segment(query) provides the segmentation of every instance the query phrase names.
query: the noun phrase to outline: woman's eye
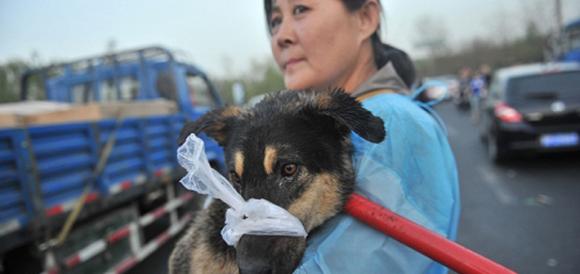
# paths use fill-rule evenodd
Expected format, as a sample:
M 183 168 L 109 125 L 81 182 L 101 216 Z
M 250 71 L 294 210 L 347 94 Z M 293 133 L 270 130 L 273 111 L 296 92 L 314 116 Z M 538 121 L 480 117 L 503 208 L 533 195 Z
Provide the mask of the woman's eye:
M 306 12 L 309 9 L 305 6 L 301 5 L 298 5 L 293 8 L 293 14 L 296 15 Z
M 297 165 L 295 164 L 287 164 L 283 166 L 281 172 L 282 176 L 286 177 L 293 176 L 297 171 Z
M 279 26 L 281 22 L 281 18 L 279 17 L 275 17 L 270 20 L 270 29 L 274 29 L 278 26 Z

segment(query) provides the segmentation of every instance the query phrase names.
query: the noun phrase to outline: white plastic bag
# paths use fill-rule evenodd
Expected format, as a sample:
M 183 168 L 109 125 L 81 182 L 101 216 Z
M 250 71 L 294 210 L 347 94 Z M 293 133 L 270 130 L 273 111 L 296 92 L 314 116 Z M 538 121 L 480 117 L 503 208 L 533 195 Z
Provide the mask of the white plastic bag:
M 243 234 L 255 235 L 286 236 L 306 237 L 307 234 L 300 220 L 284 209 L 264 199 L 251 199 L 246 201 L 221 174 L 210 167 L 204 148 L 204 142 L 192 133 L 182 146 L 178 148 L 177 155 L 179 164 L 187 170 L 187 175 L 179 181 L 187 189 L 219 199 L 231 207 L 226 212 L 225 225 L 221 232 L 223 238 L 228 245 L 235 246 Z

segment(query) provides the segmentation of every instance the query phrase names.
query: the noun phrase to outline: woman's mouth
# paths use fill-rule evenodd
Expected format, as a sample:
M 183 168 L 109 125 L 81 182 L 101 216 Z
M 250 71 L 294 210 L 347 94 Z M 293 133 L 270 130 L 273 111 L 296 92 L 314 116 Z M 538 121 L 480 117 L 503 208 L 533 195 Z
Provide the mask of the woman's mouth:
M 285 70 L 289 69 L 294 66 L 305 60 L 304 58 L 293 58 L 291 59 L 290 59 L 284 64 L 283 69 Z

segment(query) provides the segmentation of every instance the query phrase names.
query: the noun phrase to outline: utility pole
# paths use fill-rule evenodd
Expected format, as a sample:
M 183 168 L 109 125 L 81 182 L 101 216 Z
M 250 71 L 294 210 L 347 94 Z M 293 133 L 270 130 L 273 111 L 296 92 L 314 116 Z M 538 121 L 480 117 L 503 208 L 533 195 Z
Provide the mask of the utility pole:
M 544 51 L 544 55 L 547 60 L 552 60 L 557 58 L 561 53 L 564 49 L 563 48 L 564 41 L 563 32 L 562 6 L 562 0 L 554 0 L 554 8 L 555 22 L 554 29 L 551 33 L 548 40 Z
M 558 38 L 561 39 L 563 25 L 562 6 L 562 1 L 560 0 L 555 0 L 555 10 L 557 33 Z

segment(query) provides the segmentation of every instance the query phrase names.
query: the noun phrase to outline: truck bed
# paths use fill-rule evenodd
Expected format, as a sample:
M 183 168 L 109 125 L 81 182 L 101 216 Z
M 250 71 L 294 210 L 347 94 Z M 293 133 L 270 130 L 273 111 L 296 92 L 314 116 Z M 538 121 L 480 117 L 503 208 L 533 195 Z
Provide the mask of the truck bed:
M 132 198 L 124 194 L 136 189 L 145 189 L 150 185 L 175 178 L 177 164 L 175 154 L 177 147 L 176 139 L 185 120 L 184 116 L 180 114 L 165 115 L 133 118 L 124 118 L 118 128 L 116 119 L 109 119 L 91 122 L 84 122 L 35 126 L 24 128 L 0 129 L 0 243 L 0 252 L 18 243 L 13 236 L 26 234 L 29 241 L 31 238 L 29 233 L 35 233 L 47 225 L 58 225 L 80 196 L 86 184 L 92 184 L 92 188 L 87 200 L 88 213 L 102 211 L 113 205 L 115 200 L 128 200 Z M 103 171 L 95 180 L 91 179 L 102 150 L 115 128 L 117 128 L 114 147 Z

